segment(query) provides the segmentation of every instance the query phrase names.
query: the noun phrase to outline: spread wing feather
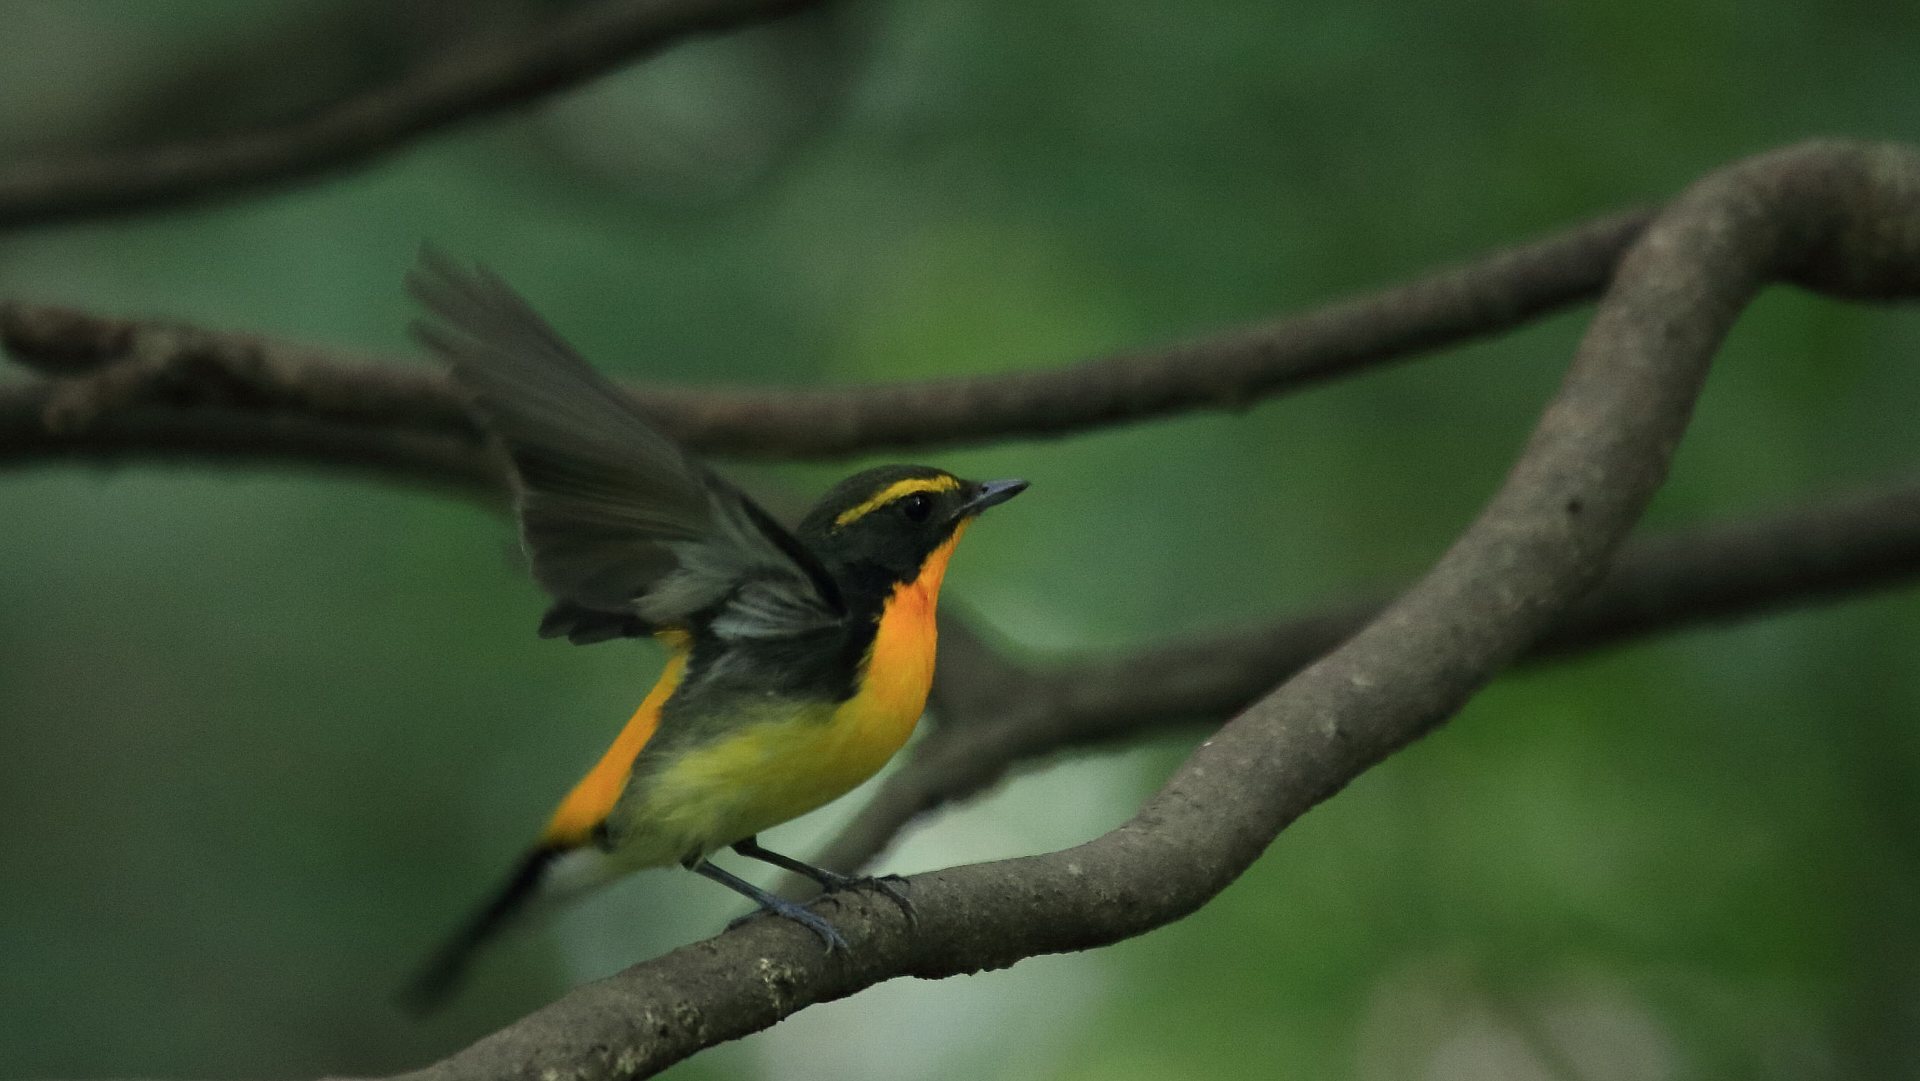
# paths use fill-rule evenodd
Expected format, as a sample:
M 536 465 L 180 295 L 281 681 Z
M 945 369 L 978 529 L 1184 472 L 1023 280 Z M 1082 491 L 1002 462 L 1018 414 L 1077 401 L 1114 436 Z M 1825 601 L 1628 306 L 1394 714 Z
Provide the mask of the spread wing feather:
M 446 359 L 488 429 L 500 439 L 514 464 L 517 509 L 534 577 L 557 601 L 542 629 L 585 642 L 704 620 L 724 637 L 783 637 L 827 627 L 844 617 L 844 606 L 832 580 L 811 553 L 745 495 L 695 461 L 651 425 L 627 396 L 591 368 L 522 298 L 485 269 L 470 274 L 429 250 L 408 279 L 409 290 L 438 321 L 415 323 L 415 336 Z

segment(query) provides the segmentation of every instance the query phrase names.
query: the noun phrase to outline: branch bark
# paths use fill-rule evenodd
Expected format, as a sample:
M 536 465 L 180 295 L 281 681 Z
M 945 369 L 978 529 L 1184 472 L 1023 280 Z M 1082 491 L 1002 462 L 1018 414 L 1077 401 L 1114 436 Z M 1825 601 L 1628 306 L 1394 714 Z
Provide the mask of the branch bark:
M 470 43 L 390 85 L 343 98 L 319 112 L 278 125 L 121 152 L 22 163 L 0 171 L 0 228 L 39 225 L 209 201 L 266 184 L 337 171 L 393 150 L 426 133 L 576 86 L 693 36 L 724 31 L 819 5 L 817 0 L 606 0 L 558 17 L 540 34 L 510 42 Z
M 352 361 L 334 353 L 237 333 L 216 333 L 185 325 L 101 318 L 68 309 L 0 301 L 0 342 L 15 359 L 49 377 L 0 387 L 0 469 L 65 459 L 105 463 L 147 460 L 298 465 L 349 470 L 496 502 L 504 491 L 504 472 L 443 377 L 425 372 Z
M 1152 929 L 1195 910 L 1240 874 L 1285 826 L 1373 764 L 1433 728 L 1552 626 L 1599 579 L 1611 552 L 1662 480 L 1712 355 L 1740 310 L 1769 279 L 1799 279 L 1849 295 L 1910 296 L 1920 292 L 1920 158 L 1905 148 L 1824 143 L 1792 148 L 1735 165 L 1697 183 L 1653 223 L 1624 259 L 1558 393 L 1500 491 L 1430 572 L 1346 643 L 1237 716 L 1202 745 L 1128 823 L 1103 836 L 1065 851 L 927 873 L 909 880 L 921 917 L 912 927 L 892 907 L 843 896 L 825 901 L 854 948 L 824 956 L 799 929 L 759 920 L 589 986 L 411 1078 L 539 1077 L 624 1078 L 649 1075 L 705 1046 L 761 1029 L 798 1009 L 901 975 L 938 977 L 1007 965 L 1034 954 L 1095 947 Z
M 885 449 L 1057 435 L 1200 409 L 1229 409 L 1508 329 L 1599 292 L 1620 252 L 1645 224 L 1645 213 L 1605 217 L 1399 286 L 1290 318 L 1160 350 L 1123 353 L 1039 371 L 830 390 L 633 387 L 635 395 L 665 432 L 696 450 L 745 457 L 833 457 Z M 329 466 L 375 468 L 410 482 L 432 477 L 464 453 L 473 457 L 454 471 L 477 483 L 492 484 L 477 433 L 446 380 L 439 373 L 361 363 L 324 350 L 161 322 L 105 318 L 65 308 L 0 301 L 0 342 L 19 363 L 63 379 L 0 387 L 0 467 L 64 458 L 111 461 L 131 457 L 191 458 L 221 462 L 309 460 Z M 324 443 L 279 422 L 287 415 L 340 429 Z M 394 428 L 411 433 L 396 444 Z

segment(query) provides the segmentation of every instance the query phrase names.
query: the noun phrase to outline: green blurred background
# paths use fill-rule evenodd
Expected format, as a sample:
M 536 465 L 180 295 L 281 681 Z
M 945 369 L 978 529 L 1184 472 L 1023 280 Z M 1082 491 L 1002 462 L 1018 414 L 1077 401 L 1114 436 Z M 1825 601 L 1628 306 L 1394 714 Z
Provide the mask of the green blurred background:
M 686 48 L 533 109 L 457 129 L 346 175 L 206 208 L 0 235 L 0 294 L 410 356 L 400 278 L 423 239 L 498 268 L 605 368 L 648 379 L 819 384 L 1042 366 L 1293 311 L 1620 206 L 1657 200 L 1728 159 L 1815 134 L 1915 137 L 1920 8 L 1889 3 L 1488 3 L 1057 1 L 1035 4 L 873 2 Z M 488 887 L 651 682 L 659 657 L 644 643 L 577 649 L 533 638 L 541 600 L 516 568 L 505 523 L 475 506 L 353 479 L 277 470 L 60 465 L 0 475 L 0 1076 L 253 1078 L 382 1073 L 433 1059 L 589 979 L 714 931 L 741 906 L 693 875 L 643 875 L 490 954 L 457 1008 L 421 1026 L 386 1004 L 405 969 Z M 1500 681 L 1443 732 L 1390 761 L 1290 830 L 1246 877 L 1194 918 L 1121 947 L 959 980 L 885 984 L 679 1066 L 674 1078 L 1763 1078 L 1920 1077 L 1919 603 L 1898 590 L 1831 609 L 1679 636 Z M 1488 495 L 1579 336 L 1578 312 L 1477 347 L 1258 408 L 1037 443 L 917 455 L 965 473 L 1028 475 L 1034 491 L 968 536 L 949 593 L 1029 654 L 1139 642 L 1288 609 L 1417 572 Z M 288 114 L 392 75 L 452 32 L 512 33 L 542 12 L 525 2 L 6 2 L 0 13 L 0 145 L 9 159 L 202 132 Z M 1672 524 L 1787 502 L 1911 468 L 1920 319 L 1781 292 L 1766 295 L 1736 330 L 1652 520 Z M 916 833 L 886 863 L 901 872 L 1070 845 L 1119 823 L 1180 758 L 1190 736 L 1052 765 Z M 819 842 L 860 796 L 769 836 L 795 852 Z M 745 471 L 808 492 L 859 463 Z

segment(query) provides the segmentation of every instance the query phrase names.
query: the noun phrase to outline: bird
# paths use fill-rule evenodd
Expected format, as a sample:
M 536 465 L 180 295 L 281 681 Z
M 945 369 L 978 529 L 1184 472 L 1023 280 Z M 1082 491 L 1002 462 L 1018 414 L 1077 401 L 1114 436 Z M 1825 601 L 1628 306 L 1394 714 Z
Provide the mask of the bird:
M 636 401 L 595 370 L 533 307 L 495 274 L 426 249 L 406 283 L 427 316 L 412 323 L 413 336 L 445 362 L 471 413 L 506 459 L 522 547 L 534 581 L 552 598 L 538 633 L 582 644 L 652 636 L 669 655 L 659 679 L 594 766 L 566 793 L 505 881 L 426 963 L 400 998 L 416 1014 L 438 1007 L 459 986 L 476 952 L 516 921 L 641 869 L 684 867 L 744 895 L 764 912 L 812 931 L 829 953 L 847 947 L 843 935 L 823 915 L 754 885 L 711 861 L 721 849 L 809 877 L 825 891 L 875 887 L 914 914 L 897 880 L 842 875 L 760 847 L 757 834 L 845 795 L 880 769 L 911 735 L 924 709 L 934 671 L 937 597 L 954 547 L 978 515 L 1026 490 L 1026 480 L 969 481 L 933 466 L 887 465 L 858 472 L 830 488 L 792 530 L 661 432 Z

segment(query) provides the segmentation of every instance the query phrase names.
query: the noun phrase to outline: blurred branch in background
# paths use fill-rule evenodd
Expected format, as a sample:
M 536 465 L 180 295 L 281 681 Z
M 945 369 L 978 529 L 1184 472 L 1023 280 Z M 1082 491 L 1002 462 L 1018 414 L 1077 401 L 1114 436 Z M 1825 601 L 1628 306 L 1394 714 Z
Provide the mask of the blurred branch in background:
M 117 65 L 90 55 L 83 98 L 14 70 L 0 75 L 18 81 L 6 88 L 17 94 L 30 88 L 66 103 L 54 113 L 19 107 L 0 114 L 0 149 L 15 162 L 59 155 L 98 154 L 277 124 L 284 118 L 323 108 L 329 102 L 389 83 L 462 34 L 485 32 L 509 22 L 524 0 L 486 0 L 456 7 L 425 0 L 394 2 L 348 1 L 267 13 L 265 18 L 223 21 L 218 31 L 190 36 L 177 52 L 154 48 L 141 30 L 150 29 L 99 4 L 70 14 L 84 30 L 68 29 L 95 50 L 112 50 L 115 40 L 139 51 L 117 56 Z M 35 13 L 10 10 L 9 30 L 25 40 L 37 39 Z
M 931 739 L 842 847 L 875 850 L 918 808 L 989 782 L 1017 757 L 1243 707 L 1124 827 L 1069 851 L 919 874 L 910 880 L 922 918 L 910 928 L 893 909 L 843 897 L 829 901 L 855 949 L 829 958 L 770 920 L 746 925 L 582 989 L 418 1076 L 644 1077 L 704 1047 L 762 1028 L 799 1009 L 901 975 L 938 977 L 1116 941 L 1183 917 L 1224 888 L 1297 816 L 1448 716 L 1517 656 L 1577 649 L 1683 622 L 1890 580 L 1913 567 L 1916 530 L 1912 488 L 1654 542 L 1635 550 L 1579 609 L 1665 472 L 1708 363 L 1738 313 L 1767 281 L 1787 280 L 1851 299 L 1920 293 L 1920 162 L 1905 148 L 1824 142 L 1766 155 L 1709 176 L 1659 215 L 1611 218 L 1406 287 L 1226 339 L 1036 373 L 842 391 L 734 392 L 649 388 L 641 396 L 672 432 L 704 448 L 751 454 L 829 454 L 922 442 L 1048 434 L 1246 401 L 1469 336 L 1505 328 L 1608 287 L 1573 369 L 1501 492 L 1428 575 L 1377 614 L 1371 601 L 1228 638 L 1021 674 L 963 635 L 958 673 L 947 672 L 937 704 L 964 715 Z M 246 339 L 14 305 L 1 312 L 9 349 L 45 370 L 85 374 L 35 381 L 0 394 L 0 460 L 178 454 L 318 461 L 490 489 L 499 477 L 437 377 L 339 365 L 326 355 Z M 928 795 L 931 774 L 967 782 Z M 1010 693 L 973 687 L 983 670 Z
M 286 121 L 228 133 L 186 138 L 156 146 L 18 163 L 0 170 L 0 227 L 14 228 L 202 202 L 258 186 L 336 171 L 393 150 L 429 132 L 579 85 L 693 36 L 724 31 L 819 6 L 819 0 L 602 0 L 562 13 L 535 32 L 508 39 L 474 37 L 438 53 L 392 83 L 356 92 Z
M 58 376 L 0 388 L 0 457 L 21 462 L 91 444 L 96 460 L 111 461 L 133 456 L 167 459 L 267 461 L 356 470 L 497 502 L 505 477 L 444 379 L 428 373 L 345 362 L 336 354 L 241 334 L 215 333 L 178 325 L 102 319 L 73 311 L 0 302 L 0 341 L 17 361 Z
M 1600 292 L 1620 251 L 1645 227 L 1647 213 L 1605 217 L 1400 286 L 1282 320 L 1160 350 L 1130 352 L 1037 371 L 841 389 L 635 387 L 634 394 L 664 431 L 696 450 L 736 456 L 831 457 L 884 449 L 1060 434 L 1203 409 L 1231 409 L 1521 325 Z M 313 454 L 306 446 L 283 447 L 285 418 L 339 426 L 339 458 L 311 457 L 320 465 L 369 465 L 439 482 L 448 456 L 480 452 L 476 431 L 440 373 L 358 363 L 325 350 L 165 323 L 108 318 L 62 308 L 0 300 L 0 343 L 19 363 L 60 378 L 0 389 L 0 468 L 50 456 L 108 460 L 129 455 L 279 461 Z M 413 464 L 387 446 L 394 428 L 411 429 L 415 438 L 443 440 Z M 491 487 L 495 480 L 477 463 L 464 474 Z

